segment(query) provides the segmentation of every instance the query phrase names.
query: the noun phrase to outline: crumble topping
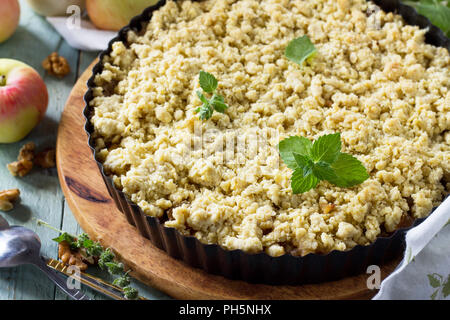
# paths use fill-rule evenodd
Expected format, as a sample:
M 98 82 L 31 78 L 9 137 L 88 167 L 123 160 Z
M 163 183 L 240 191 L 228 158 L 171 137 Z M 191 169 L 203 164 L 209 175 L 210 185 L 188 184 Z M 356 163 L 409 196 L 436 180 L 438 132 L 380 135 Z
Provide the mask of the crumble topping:
M 240 249 L 250 252 L 264 251 L 274 257 L 288 252 L 297 255 L 350 249 L 358 244 L 367 245 L 383 232 L 393 232 L 409 214 L 415 218 L 427 216 L 448 191 L 450 172 L 450 58 L 447 50 L 424 43 L 425 30 L 406 24 L 399 15 L 384 12 L 370 2 L 362 0 L 239 0 L 207 0 L 201 2 L 171 1 L 154 13 L 150 23 L 140 35 L 129 31 L 127 44 L 115 42 L 110 56 L 104 58 L 104 71 L 95 78 L 96 86 L 92 102 L 97 154 L 114 183 L 149 215 L 159 217 L 169 213 L 165 224 L 206 243 L 217 243 L 228 249 Z M 351 153 L 363 163 L 371 177 L 363 183 L 351 188 L 340 188 L 323 181 L 314 189 L 302 194 L 293 195 L 290 186 L 291 171 L 280 160 L 276 146 L 282 139 L 295 135 L 316 139 L 322 134 L 341 132 L 343 152 Z M 224 114 L 215 112 L 210 120 L 202 122 L 194 112 L 201 104 L 195 92 L 199 89 L 198 74 L 202 70 L 212 73 L 219 81 L 218 91 L 224 96 L 229 107 Z M 301 67 L 285 58 L 284 51 L 289 41 L 306 34 L 319 51 L 313 60 Z M 231 152 L 222 145 L 236 146 Z

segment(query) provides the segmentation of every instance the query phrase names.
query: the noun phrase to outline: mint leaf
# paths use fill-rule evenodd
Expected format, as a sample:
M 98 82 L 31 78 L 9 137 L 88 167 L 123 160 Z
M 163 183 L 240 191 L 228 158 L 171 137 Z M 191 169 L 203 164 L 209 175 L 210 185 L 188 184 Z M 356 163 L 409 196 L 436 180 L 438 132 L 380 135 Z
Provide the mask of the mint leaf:
M 205 104 L 201 107 L 196 110 L 197 113 L 199 113 L 199 118 L 202 120 L 207 120 L 211 118 L 214 110 L 210 105 L 208 102 L 207 104 Z
M 207 98 L 205 97 L 201 91 L 196 91 L 196 93 L 199 98 L 204 104 L 208 104 L 209 102 Z
M 285 50 L 285 56 L 290 60 L 300 65 L 301 66 L 304 62 L 306 60 L 311 57 L 317 53 L 317 51 L 314 45 L 308 37 L 305 35 L 295 39 L 291 41 L 288 45 Z
M 409 5 L 415 8 L 418 13 L 428 18 L 431 22 L 431 23 L 439 28 L 450 38 L 450 8 L 442 3 L 436 0 L 421 0 L 419 1 L 405 1 L 405 4 Z
M 319 162 L 319 163 L 314 164 L 313 171 L 314 175 L 321 180 L 326 180 L 328 181 L 333 180 L 337 178 L 337 176 L 333 168 L 327 163 L 323 162 Z
M 335 162 L 331 165 L 336 175 L 336 179 L 326 179 L 331 183 L 339 187 L 351 187 L 361 183 L 368 179 L 369 175 L 366 170 L 362 163 L 356 158 L 349 154 L 345 153 L 340 153 L 337 158 Z
M 291 187 L 294 194 L 296 194 L 303 193 L 312 189 L 316 187 L 320 180 L 312 174 L 306 175 L 308 176 L 304 176 L 303 170 L 301 168 L 297 168 L 294 172 L 291 179 Z
M 340 152 L 341 147 L 341 143 L 340 132 L 335 134 L 330 134 L 319 137 L 314 143 L 311 150 L 311 156 L 315 162 L 325 162 L 330 164 L 335 161 Z
M 204 91 L 208 93 L 212 93 L 217 89 L 218 83 L 217 79 L 211 74 L 207 72 L 203 71 L 200 71 L 199 80 L 200 85 L 203 90 Z
M 207 120 L 211 118 L 214 110 L 223 114 L 228 107 L 228 106 L 224 101 L 224 97 L 218 94 L 214 91 L 217 89 L 218 83 L 217 79 L 213 75 L 203 71 L 200 71 L 199 80 L 200 85 L 204 92 L 213 94 L 210 100 L 207 99 L 204 94 L 200 91 L 196 91 L 197 96 L 203 103 L 202 107 L 198 107 L 194 112 L 199 113 L 199 118 L 202 120 Z
M 223 96 L 214 94 L 210 101 L 210 103 L 214 108 L 217 111 L 223 114 L 228 107 L 226 104 L 225 104 Z
M 302 155 L 297 153 L 293 153 L 295 161 L 296 161 L 297 165 L 297 167 L 302 169 L 303 171 L 303 176 L 305 177 L 310 174 L 311 174 L 314 164 L 309 158 L 310 157 L 304 156 Z
M 278 145 L 280 156 L 289 169 L 294 170 L 291 179 L 291 186 L 294 194 L 305 192 L 316 186 L 320 180 L 325 180 L 339 187 L 350 187 L 361 183 L 370 177 L 361 161 L 349 154 L 339 152 L 341 148 L 340 133 L 321 136 L 312 144 L 307 138 L 295 136 L 282 140 Z
M 278 145 L 279 152 L 282 159 L 288 168 L 295 170 L 298 166 L 298 165 L 294 157 L 293 153 L 296 153 L 300 155 L 309 156 L 312 147 L 312 143 L 308 138 L 296 136 L 292 136 L 288 138 L 281 141 Z

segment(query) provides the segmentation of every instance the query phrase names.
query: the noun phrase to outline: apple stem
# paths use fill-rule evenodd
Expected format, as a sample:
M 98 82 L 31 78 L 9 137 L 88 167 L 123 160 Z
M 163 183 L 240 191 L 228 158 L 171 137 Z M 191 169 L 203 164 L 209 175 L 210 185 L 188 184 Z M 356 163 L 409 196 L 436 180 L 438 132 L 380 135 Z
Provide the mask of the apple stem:
M 0 78 L 0 86 L 5 86 L 6 84 L 6 77 L 3 75 L 1 75 Z

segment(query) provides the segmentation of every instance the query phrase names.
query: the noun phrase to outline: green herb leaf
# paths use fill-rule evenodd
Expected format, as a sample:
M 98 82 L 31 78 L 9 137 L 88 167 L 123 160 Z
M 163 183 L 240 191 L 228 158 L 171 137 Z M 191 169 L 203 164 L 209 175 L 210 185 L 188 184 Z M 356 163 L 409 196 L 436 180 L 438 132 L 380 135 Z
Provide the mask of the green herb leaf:
M 104 270 L 105 269 L 107 268 L 106 263 L 112 262 L 115 258 L 115 255 L 110 248 L 108 248 L 102 252 L 99 259 L 98 263 L 100 268 Z
M 370 177 L 361 161 L 349 154 L 339 152 L 341 148 L 340 133 L 321 136 L 312 144 L 307 138 L 301 137 L 290 137 L 281 141 L 278 146 L 280 156 L 289 169 L 294 170 L 291 179 L 291 186 L 294 194 L 305 192 L 315 187 L 320 180 L 325 180 L 339 187 L 350 187 L 361 183 Z
M 427 275 L 429 282 L 430 286 L 434 288 L 437 288 L 441 286 L 442 276 L 437 274 L 429 274 Z
M 448 298 L 446 297 L 450 295 L 450 273 L 447 278 L 445 283 L 443 284 L 442 291 L 444 298 Z
M 285 56 L 290 60 L 302 66 L 305 60 L 309 59 L 317 53 L 317 51 L 314 45 L 308 37 L 305 35 L 295 39 L 290 42 L 286 48 L 285 52 Z
M 124 266 L 122 263 L 110 262 L 105 263 L 105 264 L 108 269 L 109 273 L 110 273 L 113 275 L 121 275 L 124 271 Z
M 58 243 L 60 243 L 64 241 L 68 243 L 72 248 L 76 243 L 76 239 L 71 235 L 66 232 L 62 232 L 57 238 L 51 239 L 54 241 Z
M 123 289 L 125 298 L 132 300 L 137 299 L 138 297 L 138 291 L 135 289 L 129 286 L 128 286 L 124 288 Z
M 304 176 L 302 168 L 298 168 L 294 170 L 291 180 L 291 187 L 294 194 L 297 194 L 306 192 L 316 187 L 320 180 L 312 174 L 310 174 L 306 176 Z
M 314 163 L 310 160 L 308 156 L 306 156 L 293 152 L 294 158 L 297 164 L 297 167 L 302 169 L 303 171 L 303 176 L 305 177 L 309 175 L 312 171 L 314 166 Z
M 211 74 L 207 72 L 203 71 L 200 71 L 199 80 L 200 85 L 203 90 L 204 91 L 208 93 L 212 93 L 217 89 L 218 83 L 217 79 Z
M 421 0 L 419 1 L 405 1 L 405 4 L 409 5 L 415 8 L 418 13 L 428 18 L 431 22 L 431 23 L 439 28 L 450 38 L 450 7 L 444 5 L 443 1 L 431 0 Z
M 113 283 L 115 285 L 122 288 L 130 285 L 131 281 L 129 275 L 128 277 L 128 272 L 119 277 L 114 280 Z
M 214 94 L 210 101 L 210 103 L 214 108 L 217 111 L 221 113 L 224 113 L 228 106 L 225 104 L 223 96 L 215 94 Z
M 319 163 L 314 164 L 313 171 L 314 175 L 321 180 L 326 180 L 328 181 L 336 179 L 336 174 L 333 168 L 327 163 L 323 162 L 319 162 Z
M 345 153 L 340 153 L 335 162 L 331 165 L 336 175 L 336 179 L 326 179 L 331 183 L 339 187 L 351 187 L 360 184 L 369 178 L 369 175 L 366 170 L 362 163 L 356 158 L 349 154 Z
M 437 296 L 438 292 L 439 294 L 439 289 L 435 290 L 431 296 L 430 295 L 431 300 L 435 300 Z
M 335 134 L 330 134 L 319 137 L 314 143 L 312 147 L 311 152 L 312 159 L 316 162 L 325 162 L 330 164 L 335 161 L 340 152 L 341 147 L 341 143 L 340 132 Z
M 312 143 L 308 138 L 296 136 L 292 136 L 288 138 L 281 141 L 278 145 L 279 152 L 281 157 L 283 161 L 287 166 L 289 168 L 295 170 L 298 166 L 293 154 L 294 153 L 305 156 L 309 156 L 312 147 Z
M 94 257 L 99 257 L 103 252 L 103 248 L 99 242 L 92 242 L 92 243 L 89 247 L 85 247 L 86 249 L 87 254 Z
M 210 105 L 208 102 L 207 104 L 205 104 L 201 107 L 196 110 L 197 113 L 199 113 L 199 118 L 202 120 L 207 120 L 211 118 L 214 110 Z
M 205 97 L 201 91 L 196 91 L 196 93 L 199 98 L 204 104 L 208 104 L 209 102 L 207 98 Z
M 202 92 L 198 91 L 196 93 L 198 97 L 203 103 L 203 105 L 194 111 L 199 114 L 199 118 L 202 120 L 207 120 L 211 118 L 214 111 L 215 110 L 220 113 L 224 113 L 228 106 L 224 101 L 224 97 L 220 95 L 216 94 L 215 90 L 217 89 L 218 83 L 217 79 L 212 75 L 204 71 L 200 71 L 199 80 L 200 85 L 204 92 L 213 93 L 212 99 L 208 100 Z

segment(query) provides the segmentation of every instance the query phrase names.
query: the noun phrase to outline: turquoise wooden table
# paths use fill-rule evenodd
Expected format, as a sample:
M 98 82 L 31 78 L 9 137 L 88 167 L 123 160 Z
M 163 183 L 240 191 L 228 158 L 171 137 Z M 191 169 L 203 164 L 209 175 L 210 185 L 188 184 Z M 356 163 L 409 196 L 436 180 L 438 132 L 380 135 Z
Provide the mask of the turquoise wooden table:
M 21 192 L 21 201 L 16 205 L 14 210 L 6 213 L 0 213 L 12 225 L 22 225 L 36 231 L 42 242 L 42 253 L 48 257 L 57 258 L 57 245 L 51 239 L 57 236 L 56 232 L 46 228 L 37 226 L 34 218 L 43 220 L 56 227 L 73 234 L 78 234 L 82 232 L 65 201 L 64 196 L 60 188 L 56 168 L 50 169 L 35 169 L 28 175 L 22 178 L 12 177 L 5 165 L 15 160 L 19 150 L 26 142 L 33 141 L 39 149 L 55 146 L 57 130 L 60 116 L 67 98 L 72 88 L 79 76 L 97 56 L 97 52 L 83 52 L 70 47 L 44 18 L 34 13 L 28 6 L 26 1 L 22 0 L 20 25 L 14 35 L 8 40 L 0 45 L 0 58 L 10 58 L 22 61 L 32 66 L 41 74 L 48 88 L 49 98 L 48 110 L 44 119 L 24 140 L 13 144 L 0 144 L 0 190 L 18 188 Z M 69 299 L 50 282 L 42 273 L 32 266 L 22 266 L 17 268 L 5 269 L 0 269 L 0 299 L 45 299 L 52 300 Z M 64 57 L 70 62 L 71 73 L 62 79 L 58 79 L 45 73 L 40 63 L 54 50 Z M 140 294 L 150 299 L 163 299 L 168 298 L 165 294 L 134 281 L 133 285 L 139 289 Z M 95 299 L 106 299 L 103 295 L 98 294 L 87 288 L 82 289 Z M 90 269 L 89 273 L 101 275 L 106 275 Z

